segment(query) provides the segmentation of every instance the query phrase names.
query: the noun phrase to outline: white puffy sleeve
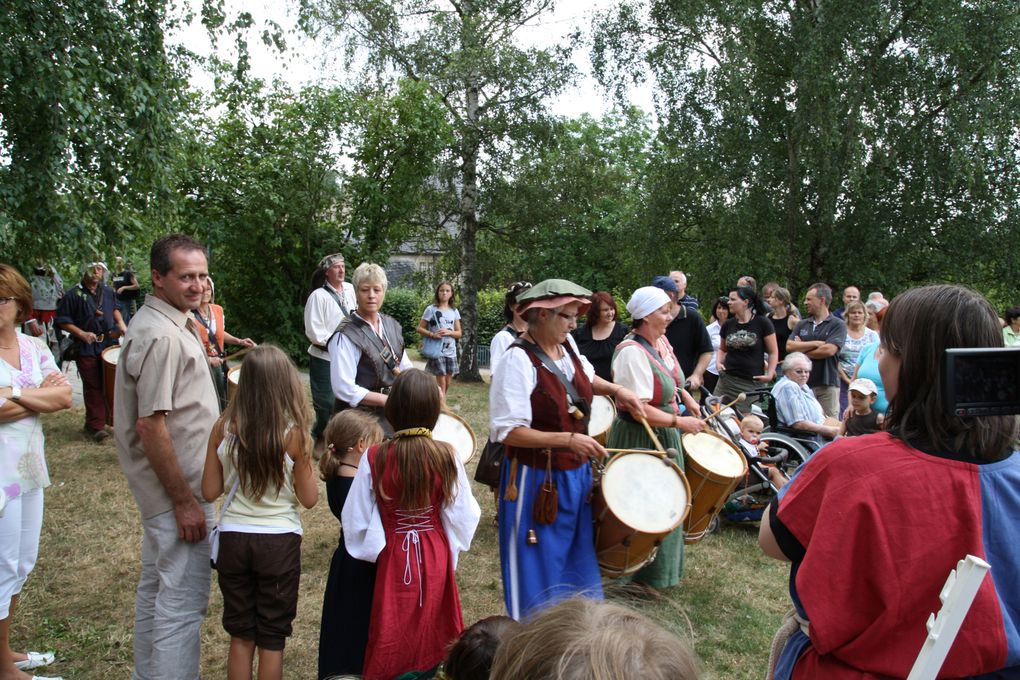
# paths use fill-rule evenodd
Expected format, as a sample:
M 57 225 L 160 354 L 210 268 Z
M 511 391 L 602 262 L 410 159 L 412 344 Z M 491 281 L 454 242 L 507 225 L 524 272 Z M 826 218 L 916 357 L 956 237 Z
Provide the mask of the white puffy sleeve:
M 401 370 L 408 370 L 415 367 L 412 361 L 406 351 L 406 349 L 402 355 L 401 360 L 399 366 Z
M 500 359 L 493 376 L 489 395 L 490 405 L 490 441 L 502 442 L 511 431 L 519 427 L 530 427 L 532 418 L 531 405 L 531 394 L 537 384 L 537 372 L 524 350 L 518 348 L 508 350 Z
M 494 374 L 499 360 L 516 338 L 504 328 L 495 334 L 490 342 L 490 371 Z
M 619 349 L 612 362 L 613 378 L 616 384 L 631 390 L 643 401 L 650 401 L 654 393 L 654 379 L 647 355 L 640 346 L 633 344 Z
M 375 562 L 387 542 L 373 487 L 371 467 L 367 456 L 363 456 L 349 493 L 341 513 L 341 523 L 346 549 L 351 556 L 364 561 Z
M 336 333 L 329 342 L 328 347 L 330 358 L 331 386 L 334 394 L 337 398 L 353 407 L 358 406 L 369 391 L 355 382 L 357 367 L 361 357 L 361 350 L 342 333 Z
M 472 493 L 466 469 L 457 456 L 453 453 L 457 466 L 457 480 L 454 500 L 441 509 L 441 518 L 450 548 L 453 567 L 457 567 L 459 553 L 468 550 L 480 520 L 481 512 L 479 505 Z

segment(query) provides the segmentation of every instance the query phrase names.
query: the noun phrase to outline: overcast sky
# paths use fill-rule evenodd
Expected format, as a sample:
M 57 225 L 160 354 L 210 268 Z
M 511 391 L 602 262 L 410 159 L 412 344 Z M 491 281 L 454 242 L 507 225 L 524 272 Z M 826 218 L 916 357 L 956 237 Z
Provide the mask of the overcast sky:
M 269 82 L 276 76 L 295 88 L 314 83 L 328 84 L 332 75 L 338 71 L 335 58 L 319 43 L 309 40 L 296 29 L 296 4 L 261 0 L 226 0 L 228 17 L 235 16 L 238 8 L 243 7 L 253 14 L 256 28 L 250 40 L 253 73 Z M 555 43 L 576 28 L 588 32 L 595 11 L 616 5 L 615 0 L 559 0 L 555 11 L 541 22 L 518 33 L 522 44 L 546 45 Z M 574 60 L 580 75 L 576 84 L 550 103 L 554 114 L 573 117 L 586 112 L 597 117 L 612 107 L 606 96 L 590 76 L 591 68 L 586 47 L 575 51 Z M 201 26 L 197 12 L 202 0 L 190 0 L 197 11 L 193 23 L 170 41 L 182 43 L 198 54 L 210 54 L 211 48 L 205 29 Z M 267 20 L 275 21 L 286 30 L 288 50 L 283 54 L 264 46 L 256 37 Z M 652 97 L 650 87 L 632 91 L 630 101 L 648 111 L 652 111 Z M 232 59 L 232 40 L 227 36 L 220 39 L 219 54 Z M 208 89 L 212 82 L 206 74 L 196 73 L 192 79 L 194 85 Z

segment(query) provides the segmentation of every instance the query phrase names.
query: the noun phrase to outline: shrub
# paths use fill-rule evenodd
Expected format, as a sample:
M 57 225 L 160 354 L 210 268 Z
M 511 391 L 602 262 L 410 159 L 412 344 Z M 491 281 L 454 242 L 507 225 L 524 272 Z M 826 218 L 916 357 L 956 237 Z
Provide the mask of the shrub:
M 501 330 L 505 324 L 503 309 L 505 290 L 489 288 L 478 292 L 477 304 L 478 316 L 477 341 L 480 346 L 488 346 L 493 336 Z
M 404 288 L 392 288 L 387 290 L 382 311 L 395 319 L 401 325 L 404 344 L 409 348 L 417 347 L 421 338 L 416 331 L 422 313 L 429 302 L 429 297 L 422 292 Z

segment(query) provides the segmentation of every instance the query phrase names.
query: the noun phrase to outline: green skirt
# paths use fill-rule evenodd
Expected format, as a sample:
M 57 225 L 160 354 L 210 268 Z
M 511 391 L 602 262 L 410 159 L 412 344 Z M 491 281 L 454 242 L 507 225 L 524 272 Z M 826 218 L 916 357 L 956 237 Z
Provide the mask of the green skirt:
M 659 589 L 667 588 L 678 584 L 682 578 L 684 565 L 684 534 L 682 524 L 663 540 L 653 561 L 632 575 L 621 578 L 619 583 L 627 583 L 632 580 Z M 629 422 L 617 417 L 609 434 L 607 446 L 611 448 L 636 449 L 654 449 L 655 447 L 642 424 Z M 657 427 L 653 429 L 663 448 L 681 451 L 680 435 L 678 429 Z M 673 460 L 683 470 L 683 459 L 682 454 L 679 460 Z

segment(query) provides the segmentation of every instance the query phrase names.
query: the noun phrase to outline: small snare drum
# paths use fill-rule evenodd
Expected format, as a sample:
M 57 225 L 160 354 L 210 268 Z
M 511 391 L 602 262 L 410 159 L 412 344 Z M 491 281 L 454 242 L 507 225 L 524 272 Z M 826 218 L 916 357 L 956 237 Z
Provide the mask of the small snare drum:
M 238 388 L 242 364 L 229 369 L 227 375 L 227 393 L 228 401 L 231 401 L 234 397 Z M 220 370 L 222 369 L 215 368 L 212 370 Z

